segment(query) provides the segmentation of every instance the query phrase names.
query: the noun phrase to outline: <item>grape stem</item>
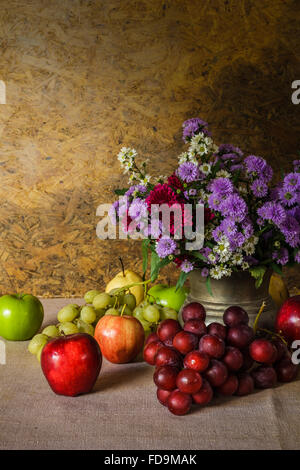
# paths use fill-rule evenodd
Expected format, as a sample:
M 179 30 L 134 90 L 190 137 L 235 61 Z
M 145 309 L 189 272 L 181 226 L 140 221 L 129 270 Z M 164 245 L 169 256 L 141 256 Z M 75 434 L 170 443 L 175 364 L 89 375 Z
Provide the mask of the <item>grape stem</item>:
M 257 326 L 257 325 L 260 317 L 262 313 L 266 306 L 266 302 L 264 301 L 263 301 L 260 308 L 258 313 L 255 319 L 255 320 L 253 327 L 254 333 L 255 335 L 258 327 Z
M 123 316 L 124 311 L 127 304 L 125 303 L 123 306 L 120 316 Z

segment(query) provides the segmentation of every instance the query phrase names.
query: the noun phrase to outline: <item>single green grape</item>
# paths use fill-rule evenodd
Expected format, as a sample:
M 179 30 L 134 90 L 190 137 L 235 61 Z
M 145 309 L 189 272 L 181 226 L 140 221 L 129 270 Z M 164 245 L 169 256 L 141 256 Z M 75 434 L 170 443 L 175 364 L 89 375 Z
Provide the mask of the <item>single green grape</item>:
M 133 316 L 139 320 L 144 320 L 143 313 L 143 307 L 140 307 L 140 305 L 136 307 L 133 312 Z
M 110 315 L 119 316 L 120 314 L 120 313 L 117 309 L 113 308 L 109 308 L 106 312 L 105 315 Z
M 43 349 L 45 345 L 44 345 L 40 347 L 36 355 L 39 362 L 41 362 L 41 356 Z
M 61 335 L 62 334 L 68 335 L 78 333 L 79 331 L 77 327 L 74 323 L 70 322 L 61 322 L 58 328 Z
M 96 318 L 96 312 L 94 308 L 90 306 L 83 306 L 80 313 L 80 319 L 86 323 L 91 324 L 95 322 Z
M 118 310 L 121 315 L 122 312 L 122 315 L 132 316 L 132 310 L 126 305 L 125 304 L 125 308 L 123 304 L 122 306 L 120 306 Z
M 112 297 L 107 293 L 101 293 L 94 297 L 93 302 L 93 306 L 95 309 L 99 309 L 106 308 L 110 305 L 111 305 L 111 301 Z
M 125 304 L 133 311 L 136 307 L 136 299 L 134 295 L 130 293 L 126 294 L 125 294 L 123 298 L 123 304 Z
M 91 290 L 87 292 L 86 292 L 84 296 L 84 299 L 87 304 L 92 304 L 94 299 L 97 295 L 101 293 L 100 291 L 96 290 Z
M 160 317 L 160 312 L 158 308 L 154 305 L 147 305 L 143 310 L 143 316 L 145 320 L 152 323 L 156 323 L 159 321 Z
M 57 337 L 59 336 L 59 332 L 57 327 L 54 325 L 50 325 L 46 327 L 45 327 L 41 334 L 43 334 L 47 335 L 49 337 Z
M 42 334 L 36 334 L 31 340 L 28 346 L 28 351 L 32 354 L 36 355 L 41 347 L 42 347 L 48 342 L 49 338 L 46 334 L 40 333 Z
M 178 314 L 176 310 L 168 307 L 163 307 L 161 310 L 161 317 L 160 315 L 161 321 L 168 319 L 171 319 L 178 320 Z
M 79 307 L 74 304 L 70 304 L 65 306 L 58 312 L 57 317 L 58 321 L 61 323 L 67 322 L 71 322 L 76 318 L 79 316 Z
M 76 321 L 76 325 L 80 333 L 84 333 L 88 334 L 92 336 L 94 335 L 94 328 L 91 324 L 87 323 L 81 319 L 77 319 Z

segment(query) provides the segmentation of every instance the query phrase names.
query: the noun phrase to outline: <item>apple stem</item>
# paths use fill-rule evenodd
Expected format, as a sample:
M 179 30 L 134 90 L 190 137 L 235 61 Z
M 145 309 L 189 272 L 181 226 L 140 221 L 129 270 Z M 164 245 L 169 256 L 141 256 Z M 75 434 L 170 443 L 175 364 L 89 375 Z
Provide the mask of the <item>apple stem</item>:
M 124 277 L 126 277 L 125 274 L 124 264 L 122 259 L 120 256 L 119 259 L 121 265 L 123 276 Z

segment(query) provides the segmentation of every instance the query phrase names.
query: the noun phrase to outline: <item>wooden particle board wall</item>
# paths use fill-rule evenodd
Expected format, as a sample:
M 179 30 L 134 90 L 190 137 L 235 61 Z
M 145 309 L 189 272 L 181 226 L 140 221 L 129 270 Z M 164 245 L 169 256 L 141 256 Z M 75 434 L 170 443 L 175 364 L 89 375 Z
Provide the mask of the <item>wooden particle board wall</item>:
M 139 242 L 129 241 L 100 241 L 96 236 L 96 208 L 101 203 L 112 201 L 114 188 L 126 184 L 126 178 L 121 174 L 116 156 L 121 145 L 134 146 L 142 156 L 150 157 L 150 170 L 155 174 L 167 174 L 175 168 L 177 154 L 185 149 L 181 137 L 181 124 L 186 118 L 198 116 L 208 121 L 216 141 L 235 143 L 245 151 L 266 157 L 276 170 L 287 169 L 300 148 L 299 107 L 291 102 L 291 82 L 300 78 L 299 56 L 299 2 L 295 0 L 192 0 L 101 0 L 0 0 L 0 79 L 6 84 L 6 103 L 0 105 L 0 292 L 25 291 L 44 296 L 81 296 L 87 289 L 100 287 L 119 270 L 117 257 L 122 254 L 126 267 L 141 270 Z M 167 269 L 164 277 L 174 282 L 175 274 Z

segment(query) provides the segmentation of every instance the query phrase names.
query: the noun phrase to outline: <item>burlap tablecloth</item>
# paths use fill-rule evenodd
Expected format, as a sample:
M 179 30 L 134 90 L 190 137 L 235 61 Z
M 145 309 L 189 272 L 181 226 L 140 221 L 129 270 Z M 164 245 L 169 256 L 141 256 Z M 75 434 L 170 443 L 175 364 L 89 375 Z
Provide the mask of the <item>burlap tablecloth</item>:
M 37 359 L 27 351 L 28 342 L 6 342 L 6 365 L 0 365 L 0 449 L 149 449 L 171 450 L 216 449 L 300 449 L 300 381 L 278 386 L 273 390 L 258 391 L 249 396 L 241 398 L 215 399 L 211 405 L 204 408 L 197 408 L 187 415 L 180 418 L 169 413 L 156 399 L 156 389 L 152 380 L 153 368 L 142 362 L 125 365 L 113 365 L 104 360 L 103 366 L 93 392 L 87 395 L 71 398 L 55 395 L 50 388 L 44 377 Z M 59 308 L 69 302 L 64 299 L 42 300 L 45 308 L 45 325 L 55 321 L 55 317 Z M 77 298 L 71 301 L 81 303 Z

